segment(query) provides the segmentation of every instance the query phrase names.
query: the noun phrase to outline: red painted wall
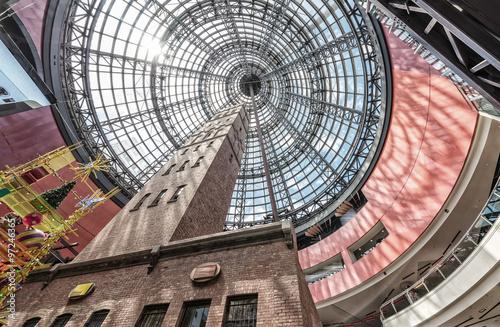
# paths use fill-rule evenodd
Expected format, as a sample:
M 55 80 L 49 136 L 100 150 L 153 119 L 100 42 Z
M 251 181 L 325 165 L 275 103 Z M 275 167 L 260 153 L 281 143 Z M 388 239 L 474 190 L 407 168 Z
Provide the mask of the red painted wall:
M 362 210 L 342 228 L 324 240 L 299 252 L 299 258 L 303 268 L 309 268 L 341 252 L 347 267 L 341 272 L 309 285 L 315 302 L 327 299 L 358 285 L 381 271 L 408 249 L 411 244 L 421 235 L 442 207 L 458 178 L 466 158 L 471 143 L 478 114 L 470 109 L 452 83 L 438 75 L 436 71 L 393 35 L 388 35 L 388 40 L 393 68 L 393 107 L 389 130 L 383 150 L 374 170 L 362 189 L 368 201 Z M 353 264 L 349 258 L 348 248 L 371 229 L 378 221 L 382 222 L 390 234 L 381 244 L 364 257 Z
M 44 107 L 38 109 L 27 111 L 4 117 L 0 117 L 0 170 L 5 169 L 5 165 L 12 167 L 35 158 L 38 153 L 43 154 L 59 147 L 66 146 L 59 131 L 49 107 Z M 75 248 L 79 253 L 114 216 L 121 209 L 111 201 L 107 202 L 78 222 L 73 228 L 77 229 L 78 238 L 71 234 L 67 240 L 70 243 L 78 242 L 79 246 Z M 34 189 L 40 193 L 47 189 L 51 189 L 60 186 L 61 182 L 54 176 L 49 176 L 32 185 Z M 68 196 L 58 210 L 66 218 L 74 212 L 77 201 L 74 197 Z M 66 166 L 58 172 L 67 181 L 73 179 L 73 172 Z M 77 183 L 75 190 L 83 197 L 89 193 L 88 187 Z M 67 250 L 61 250 L 60 254 L 64 257 L 74 258 L 73 254 Z M 0 217 L 9 211 L 4 206 L 0 206 Z M 89 181 L 90 185 L 97 190 L 96 185 Z

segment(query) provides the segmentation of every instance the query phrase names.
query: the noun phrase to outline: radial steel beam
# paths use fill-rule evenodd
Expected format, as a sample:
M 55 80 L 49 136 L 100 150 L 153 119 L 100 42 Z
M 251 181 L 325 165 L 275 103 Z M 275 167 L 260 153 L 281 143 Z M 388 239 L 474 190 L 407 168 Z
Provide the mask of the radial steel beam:
M 317 65 L 326 59 L 330 59 L 335 56 L 344 52 L 352 50 L 358 47 L 356 36 L 354 32 L 349 32 L 321 46 L 290 62 L 280 66 L 265 74 L 260 78 L 263 80 L 268 79 L 270 76 L 278 74 L 285 74 L 300 69 Z
M 347 107 L 337 104 L 329 102 L 319 100 L 309 97 L 303 95 L 297 94 L 288 91 L 284 91 L 284 96 L 289 98 L 294 101 L 309 107 L 313 103 L 319 104 L 317 113 L 323 113 L 351 121 L 360 124 L 363 114 L 361 110 L 356 109 Z
M 264 58 L 268 56 L 269 49 L 270 45 L 274 42 L 274 38 L 278 32 L 282 19 L 285 14 L 291 0 L 275 0 L 272 7 L 270 16 L 269 14 L 266 28 L 259 51 Z
M 265 171 L 268 188 L 272 210 L 273 215 L 273 219 L 276 223 L 278 220 L 278 216 L 272 184 L 269 171 L 262 135 L 258 116 L 255 103 L 255 99 L 254 95 L 253 86 L 250 86 L 250 93 L 253 107 L 254 115 L 256 122 L 256 127 L 260 144 L 260 146 L 262 153 L 263 163 Z
M 235 39 L 238 45 L 240 53 L 240 59 L 242 67 L 247 73 L 250 73 L 249 67 L 244 50 L 244 46 L 238 31 L 234 16 L 235 12 L 233 12 L 231 5 L 228 0 L 215 0 L 214 4 L 221 17 L 224 24 L 227 30 L 231 37 Z
M 311 159 L 311 162 L 313 162 L 321 167 L 323 171 L 327 172 L 329 177 L 338 176 L 338 173 L 331 165 L 310 143 L 304 136 L 304 132 L 300 132 L 287 118 L 283 116 L 282 110 L 276 108 L 272 102 L 267 98 L 263 95 L 261 95 L 261 98 L 266 104 L 274 113 L 280 117 L 280 121 L 284 124 L 286 128 L 295 140 L 296 139 L 300 144 L 292 148 L 290 152 L 295 153 L 302 152 Z M 341 185 L 344 182 L 340 180 L 338 181 Z
M 470 47 L 477 53 L 486 60 L 498 70 L 500 70 L 500 50 L 499 41 L 492 35 L 488 33 L 482 28 L 472 19 L 467 15 L 461 12 L 448 1 L 442 0 L 413 0 L 416 4 L 432 17 L 436 19 L 442 25 Z M 493 1 L 491 6 L 494 6 Z
M 431 53 L 440 59 L 447 67 L 478 92 L 496 108 L 496 113 L 500 116 L 500 84 L 495 82 L 500 81 L 500 49 L 498 40 L 464 12 L 460 12 L 454 5 L 447 1 L 440 0 L 432 1 L 423 0 L 413 1 L 423 10 L 406 12 L 399 4 L 404 4 L 404 0 L 372 0 L 372 4 L 384 15 L 394 20 L 399 28 L 409 33 L 411 37 L 421 44 Z
M 276 172 L 274 175 L 276 193 L 280 197 L 275 201 L 280 202 L 280 210 L 283 210 L 285 208 L 288 210 L 293 210 L 294 208 L 292 199 L 290 193 L 286 184 L 286 180 L 284 176 L 283 172 L 274 144 L 273 140 L 268 133 L 264 133 L 263 136 L 264 145 L 271 150 L 267 153 L 269 153 L 270 158 L 269 162 L 270 170 Z

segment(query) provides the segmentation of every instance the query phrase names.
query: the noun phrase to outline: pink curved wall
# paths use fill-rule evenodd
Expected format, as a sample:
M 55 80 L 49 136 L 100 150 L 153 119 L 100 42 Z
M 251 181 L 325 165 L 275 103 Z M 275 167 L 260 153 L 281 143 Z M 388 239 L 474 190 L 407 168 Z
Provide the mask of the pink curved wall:
M 387 36 L 391 54 L 393 81 L 393 107 L 389 130 L 383 150 L 375 168 L 362 190 L 369 201 L 358 214 L 342 228 L 322 241 L 300 251 L 299 256 L 302 267 L 306 269 L 324 261 L 339 253 L 343 256 L 347 268 L 341 272 L 309 285 L 315 302 L 322 301 L 345 291 L 359 284 L 380 272 L 407 250 L 410 245 L 422 234 L 444 204 L 459 176 L 471 144 L 478 114 L 470 109 L 452 83 L 439 76 L 436 71 L 404 45 L 400 40 L 391 34 Z M 381 244 L 368 254 L 353 264 L 347 249 L 374 226 L 378 221 L 382 222 L 390 234 Z

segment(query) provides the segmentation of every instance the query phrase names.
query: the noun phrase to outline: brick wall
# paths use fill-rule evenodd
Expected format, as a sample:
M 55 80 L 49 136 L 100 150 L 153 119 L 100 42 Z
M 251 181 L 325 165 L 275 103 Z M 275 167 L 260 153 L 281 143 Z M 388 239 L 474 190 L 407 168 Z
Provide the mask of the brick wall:
M 248 113 L 242 105 L 223 110 L 195 133 L 190 139 L 168 162 L 113 219 L 76 258 L 75 262 L 99 258 L 147 249 L 159 244 L 164 245 L 172 241 L 220 232 L 223 228 L 239 168 L 248 126 Z M 177 202 L 168 202 L 180 185 L 186 185 Z M 149 206 L 156 196 L 164 189 L 168 190 L 156 207 Z M 130 211 L 147 193 L 151 194 L 138 210 Z M 204 157 L 198 167 L 193 166 L 202 155 Z M 189 159 L 188 165 L 181 171 L 177 170 Z M 174 163 L 175 167 L 167 175 L 163 175 Z
M 222 326 L 228 296 L 248 294 L 258 294 L 258 305 L 257 326 L 265 327 L 274 326 L 303 326 L 307 327 L 322 326 L 304 280 L 303 274 L 298 263 L 296 248 L 289 249 L 284 241 L 238 248 L 160 261 L 150 275 L 146 275 L 147 265 L 98 272 L 82 275 L 55 279 L 42 291 L 42 282 L 26 283 L 16 297 L 16 319 L 8 324 L 13 327 L 20 326 L 29 318 L 41 317 L 40 326 L 49 326 L 58 315 L 71 312 L 73 316 L 66 327 L 82 327 L 94 311 L 109 309 L 110 313 L 101 327 L 134 326 L 138 319 L 145 305 L 168 303 L 169 305 L 162 327 L 171 327 L 178 326 L 182 314 L 183 304 L 187 301 L 211 299 L 207 327 Z M 189 279 L 189 274 L 194 267 L 205 262 L 218 262 L 221 267 L 221 273 L 217 279 L 205 284 L 196 285 Z M 85 299 L 69 302 L 67 296 L 78 283 L 94 282 L 96 286 L 95 291 Z

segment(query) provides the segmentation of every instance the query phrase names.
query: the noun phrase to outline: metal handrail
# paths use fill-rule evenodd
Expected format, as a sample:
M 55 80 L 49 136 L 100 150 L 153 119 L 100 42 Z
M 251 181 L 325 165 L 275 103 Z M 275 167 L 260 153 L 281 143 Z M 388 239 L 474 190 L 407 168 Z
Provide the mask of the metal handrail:
M 403 308 L 403 309 L 409 306 L 419 299 L 415 295 L 415 289 L 423 285 L 428 294 L 430 291 L 427 284 L 425 284 L 425 280 L 432 274 L 438 272 L 442 277 L 444 282 L 447 278 L 440 269 L 445 266 L 447 262 L 454 258 L 459 264 L 452 272 L 456 270 L 463 262 L 456 256 L 457 250 L 465 241 L 469 241 L 474 245 L 474 249 L 470 251 L 467 257 L 476 249 L 480 241 L 484 236 L 476 243 L 471 235 L 472 228 L 473 230 L 479 221 L 483 221 L 487 223 L 491 226 L 494 224 L 484 216 L 485 211 L 492 202 L 493 196 L 500 197 L 498 192 L 500 189 L 500 178 L 497 182 L 496 187 L 491 193 L 488 200 L 481 211 L 481 212 L 471 225 L 467 231 L 452 249 L 444 256 L 422 277 L 416 282 L 405 290 L 384 303 L 380 307 L 380 313 L 381 320 L 385 320 L 388 317 L 384 315 L 384 309 L 391 305 L 394 310 L 394 314 L 398 313 L 398 311 L 395 304 L 398 304 L 407 299 L 409 304 Z M 495 212 L 497 215 L 495 220 L 497 220 L 500 213 L 500 212 Z

